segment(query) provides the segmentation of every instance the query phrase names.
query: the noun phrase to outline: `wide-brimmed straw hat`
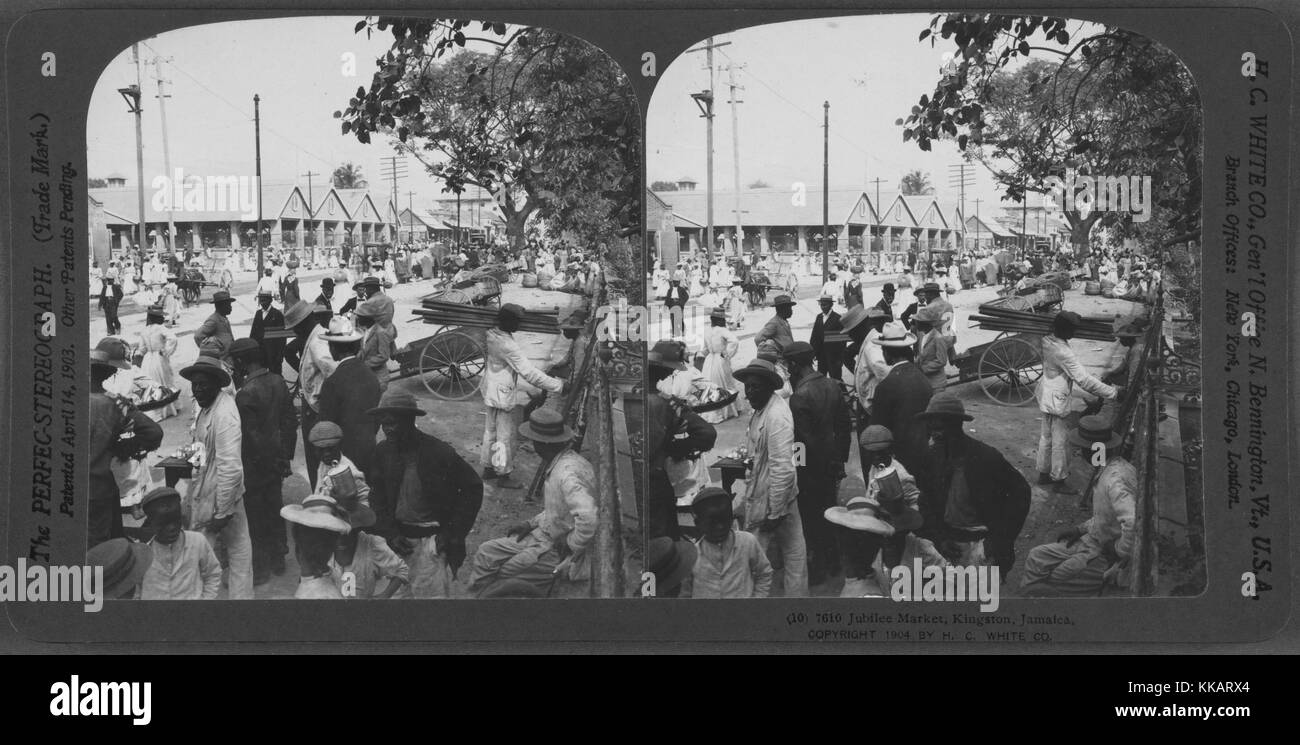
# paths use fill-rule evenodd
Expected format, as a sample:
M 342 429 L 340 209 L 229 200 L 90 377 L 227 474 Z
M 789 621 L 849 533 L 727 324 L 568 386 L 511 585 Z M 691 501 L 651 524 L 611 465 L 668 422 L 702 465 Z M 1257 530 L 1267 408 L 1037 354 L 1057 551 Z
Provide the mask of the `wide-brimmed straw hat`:
M 152 560 L 152 549 L 147 543 L 133 542 L 126 538 L 115 538 L 95 545 L 86 553 L 86 566 L 103 567 L 103 586 L 101 592 L 103 597 L 113 598 L 120 597 L 129 589 L 139 585 Z
M 285 310 L 284 315 L 285 319 L 284 324 L 286 329 L 291 329 L 307 319 L 313 314 L 313 304 L 299 300 Z
M 917 340 L 916 336 L 908 332 L 901 322 L 893 321 L 885 324 L 880 335 L 871 339 L 872 343 L 882 346 L 900 348 L 914 346 Z
M 393 388 L 388 388 L 381 397 L 378 407 L 370 409 L 367 413 L 372 416 L 376 416 L 388 413 L 409 415 L 415 417 L 423 416 L 427 413 L 420 408 L 414 395 L 408 392 L 397 390 Z
M 963 402 L 951 395 L 940 395 L 931 398 L 925 411 L 914 415 L 918 418 L 926 419 L 941 418 L 956 418 L 965 421 L 973 421 L 974 417 L 966 413 Z
M 552 409 L 540 408 L 531 413 L 528 420 L 520 425 L 518 429 L 520 434 L 534 441 L 556 443 L 570 442 L 577 434 L 569 427 L 560 413 Z
M 217 377 L 222 388 L 231 384 L 231 377 L 221 362 L 219 358 L 205 354 L 200 354 L 192 364 L 180 370 L 180 375 L 187 380 L 192 381 L 195 373 L 206 373 Z
M 351 320 L 344 316 L 336 316 L 330 319 L 328 330 L 319 336 L 328 342 L 341 343 L 357 342 L 362 339 L 363 333 L 357 330 Z
M 1109 420 L 1099 415 L 1090 415 L 1079 418 L 1078 427 L 1070 432 L 1067 436 L 1068 441 L 1073 445 L 1087 449 L 1091 448 L 1093 443 L 1100 442 L 1104 443 L 1107 449 L 1118 447 L 1123 438 L 1121 434 L 1114 432 Z
M 912 317 L 912 321 L 933 324 L 937 324 L 943 322 L 943 310 L 933 305 L 927 305 L 920 308 Z
M 846 506 L 835 506 L 825 510 L 824 515 L 827 521 L 851 529 L 884 536 L 894 534 L 894 528 L 889 522 L 876 516 L 884 512 L 879 506 L 864 497 L 859 496 L 849 500 Z
M 347 512 L 331 497 L 323 495 L 310 495 L 300 504 L 292 504 L 282 507 L 280 514 L 283 519 L 296 524 L 343 534 L 350 532 L 352 527 L 347 518 Z
M 855 305 L 843 314 L 841 318 L 841 327 L 842 331 L 847 332 L 855 328 L 867 318 L 867 311 L 860 305 Z
M 776 389 L 780 389 L 783 385 L 783 380 L 772 362 L 762 359 L 754 359 L 745 367 L 735 371 L 732 377 L 743 382 L 747 377 L 758 377 L 768 382 Z

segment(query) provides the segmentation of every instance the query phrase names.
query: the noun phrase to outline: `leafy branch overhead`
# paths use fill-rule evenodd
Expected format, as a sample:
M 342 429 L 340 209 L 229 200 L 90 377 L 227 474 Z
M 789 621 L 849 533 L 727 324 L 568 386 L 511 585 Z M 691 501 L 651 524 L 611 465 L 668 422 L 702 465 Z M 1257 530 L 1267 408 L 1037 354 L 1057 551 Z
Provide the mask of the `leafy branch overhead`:
M 639 224 L 639 109 L 625 75 L 609 57 L 585 42 L 547 30 L 465 20 L 379 17 L 358 22 L 356 32 L 392 34 L 391 48 L 378 60 L 369 88 L 359 87 L 344 110 L 336 113 L 344 132 L 367 144 L 375 134 L 386 135 L 398 151 L 411 154 L 445 183 L 444 190 L 459 193 L 469 186 L 482 188 L 494 198 L 507 222 L 507 234 L 516 246 L 523 240 L 525 223 L 533 216 L 544 219 L 552 230 L 571 230 L 592 240 Z
M 922 95 L 906 117 L 898 119 L 905 140 L 928 152 L 935 140 L 952 140 L 965 155 L 986 165 L 1012 201 L 1023 199 L 1027 191 L 1041 191 L 1048 177 L 1064 178 L 1068 171 L 1093 175 L 1150 174 L 1159 207 L 1176 233 L 1200 229 L 1201 110 L 1193 82 L 1180 61 L 1161 45 L 1121 29 L 1050 17 L 979 14 L 935 15 L 918 37 L 936 46 L 941 40 L 954 45 L 951 61 L 942 69 L 932 91 Z M 1076 244 L 1086 242 L 1088 230 L 1100 220 L 1114 220 L 1094 213 L 1086 219 L 1068 215 Z

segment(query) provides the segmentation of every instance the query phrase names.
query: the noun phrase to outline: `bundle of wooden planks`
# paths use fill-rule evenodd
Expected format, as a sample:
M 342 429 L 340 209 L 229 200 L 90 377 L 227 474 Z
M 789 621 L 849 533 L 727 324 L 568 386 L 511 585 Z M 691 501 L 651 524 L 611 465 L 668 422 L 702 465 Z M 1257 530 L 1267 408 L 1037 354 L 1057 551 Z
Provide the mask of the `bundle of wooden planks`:
M 971 322 L 986 330 L 1033 334 L 1041 336 L 1051 334 L 1056 313 L 1036 313 L 1006 308 L 994 303 L 987 303 L 979 306 L 979 314 L 970 316 Z M 1114 341 L 1113 322 L 1111 318 L 1083 316 L 1081 325 L 1075 332 L 1075 338 L 1097 341 Z
M 424 323 L 448 326 L 463 326 L 485 328 L 490 328 L 496 326 L 498 309 L 489 308 L 428 298 L 421 300 L 421 307 L 413 309 L 413 313 L 422 319 Z M 519 331 L 552 334 L 559 334 L 558 307 L 546 309 L 526 309 L 520 325 Z

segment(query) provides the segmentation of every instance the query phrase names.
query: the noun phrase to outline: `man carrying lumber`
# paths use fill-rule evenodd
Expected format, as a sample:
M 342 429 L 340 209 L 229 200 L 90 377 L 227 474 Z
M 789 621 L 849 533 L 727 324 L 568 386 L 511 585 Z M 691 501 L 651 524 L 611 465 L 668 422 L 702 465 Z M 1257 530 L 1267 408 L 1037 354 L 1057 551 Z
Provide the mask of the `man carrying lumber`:
M 517 397 L 520 376 L 530 384 L 547 392 L 562 393 L 565 387 L 564 380 L 548 375 L 535 367 L 523 352 L 513 333 L 519 329 L 525 315 L 524 309 L 516 303 L 506 303 L 497 313 L 497 325 L 486 333 L 487 361 L 481 390 L 485 405 L 485 423 L 480 455 L 484 481 L 495 478 L 498 488 L 519 489 L 524 485 L 510 477 L 513 467 L 516 430 L 519 425 L 517 414 L 519 410 Z

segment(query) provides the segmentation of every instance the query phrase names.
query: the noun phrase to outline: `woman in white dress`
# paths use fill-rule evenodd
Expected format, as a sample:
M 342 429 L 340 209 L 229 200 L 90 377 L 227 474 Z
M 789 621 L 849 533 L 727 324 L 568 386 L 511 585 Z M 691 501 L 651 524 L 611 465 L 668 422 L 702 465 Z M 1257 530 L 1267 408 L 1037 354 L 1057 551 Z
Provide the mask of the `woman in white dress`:
M 653 274 L 654 296 L 657 300 L 666 297 L 669 287 L 669 272 L 663 266 L 662 262 L 657 261 L 655 267 Z
M 704 350 L 706 354 L 702 371 L 705 380 L 723 389 L 733 390 L 734 381 L 731 360 L 737 352 L 739 344 L 738 338 L 727 326 L 727 318 L 725 308 L 717 307 L 712 310 L 710 317 L 711 326 L 704 335 Z M 700 414 L 703 419 L 712 424 L 718 424 L 739 415 L 737 404 L 733 403 L 721 409 Z
M 747 304 L 741 280 L 737 278 L 732 281 L 725 304 L 727 318 L 727 322 L 730 328 L 737 329 L 743 324 Z
M 689 292 L 692 297 L 699 297 L 704 293 L 703 272 L 699 264 L 691 260 L 689 274 Z
M 146 312 L 146 326 L 138 332 L 135 354 L 143 356 L 140 366 L 144 373 L 157 385 L 170 389 L 176 389 L 171 362 L 171 357 L 177 347 L 177 339 L 173 332 L 164 325 L 164 310 L 160 305 L 149 306 Z M 161 421 L 177 414 L 179 408 L 173 403 L 161 408 L 144 412 L 155 421 Z

